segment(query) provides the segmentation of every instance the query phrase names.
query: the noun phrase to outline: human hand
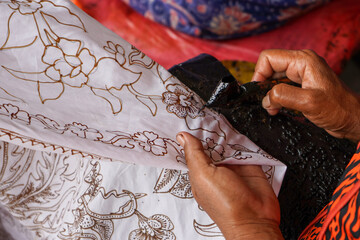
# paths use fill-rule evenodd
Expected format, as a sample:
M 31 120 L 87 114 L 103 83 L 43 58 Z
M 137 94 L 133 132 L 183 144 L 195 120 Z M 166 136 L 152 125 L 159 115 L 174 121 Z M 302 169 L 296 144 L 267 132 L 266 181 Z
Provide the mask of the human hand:
M 301 88 L 284 84 L 278 84 L 271 89 L 263 100 L 262 104 L 269 114 L 273 115 L 277 114 L 282 107 L 300 111 L 311 121 L 316 125 L 322 128 L 335 137 L 342 138 L 346 138 L 356 142 L 360 140 L 360 97 L 349 90 L 330 68 L 325 61 L 314 52 L 310 50 L 301 50 L 297 51 L 273 49 L 275 50 L 266 50 L 261 53 L 257 63 L 252 81 L 263 81 L 275 75 L 285 75 L 291 80 L 297 83 L 301 84 Z
M 241 239 L 283 239 L 279 228 L 280 216 L 280 209 L 278 201 L 265 175 L 260 166 L 219 165 L 215 166 L 206 154 L 200 141 L 189 133 L 182 132 L 177 135 L 178 142 L 184 147 L 186 160 L 189 171 L 189 175 L 192 191 L 195 198 L 198 203 L 216 223 L 224 235 L 226 239 L 236 240 Z

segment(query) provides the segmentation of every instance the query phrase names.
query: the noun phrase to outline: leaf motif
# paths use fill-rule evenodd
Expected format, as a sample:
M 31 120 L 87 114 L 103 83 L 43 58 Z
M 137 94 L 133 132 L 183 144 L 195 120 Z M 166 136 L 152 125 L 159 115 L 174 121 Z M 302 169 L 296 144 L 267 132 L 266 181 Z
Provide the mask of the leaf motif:
M 51 119 L 39 114 L 36 115 L 32 117 L 42 123 L 45 128 L 45 129 L 49 129 L 54 130 L 60 133 L 63 133 L 65 130 L 65 128 L 60 126 L 57 122 Z
M 2 69 L 3 68 L 13 76 L 13 77 L 26 81 L 38 83 L 38 82 L 43 83 L 54 83 L 54 81 L 45 75 L 44 71 L 42 72 L 25 72 L 16 70 L 6 67 L 2 65 Z
M 111 138 L 111 139 L 106 141 L 102 141 L 103 143 L 110 144 L 114 146 L 122 148 L 127 148 L 132 149 L 136 146 L 134 144 L 130 143 L 132 140 L 129 136 L 123 135 L 117 135 Z
M 103 99 L 109 103 L 111 107 L 113 114 L 117 114 L 121 112 L 122 110 L 122 104 L 121 99 L 116 96 L 109 91 L 109 90 L 100 89 L 92 88 L 91 86 L 91 90 L 94 94 L 95 95 Z
M 33 20 L 27 18 L 30 16 L 26 16 L 22 15 L 22 22 L 16 21 L 18 15 L 19 16 L 17 11 L 12 11 L 12 12 L 9 16 L 7 22 L 6 21 L 2 21 L 2 26 L 0 26 L 0 33 L 1 39 L 4 35 L 5 39 L 5 42 L 1 45 L 0 46 L 0 50 L 11 49 L 15 49 L 22 48 L 30 46 L 35 43 L 38 38 L 38 36 L 36 36 L 36 32 L 35 29 L 29 31 L 29 34 L 33 32 L 33 36 L 29 35 L 25 38 L 18 38 L 17 39 L 16 34 L 12 34 L 13 32 L 12 25 L 16 24 L 15 25 L 15 28 L 22 29 L 23 27 L 27 27 L 27 28 L 31 27 L 28 23 L 29 20 Z M 2 16 L 6 15 L 7 13 L 6 12 L 2 12 Z M 12 45 L 11 42 L 16 42 L 16 45 Z M 4 26 L 7 25 L 6 27 Z
M 169 192 L 178 179 L 181 173 L 181 171 L 177 170 L 163 169 L 160 175 L 154 188 L 154 192 L 159 193 Z
M 146 98 L 142 97 L 136 96 L 136 99 L 147 107 L 150 111 L 153 116 L 155 116 L 157 112 L 157 106 L 155 102 L 153 101 L 151 97 L 144 97 Z
M 0 86 L 0 98 L 2 99 L 11 101 L 16 102 L 20 102 L 25 103 L 25 99 L 24 101 L 23 99 L 16 96 L 10 93 L 5 89 Z
M 168 216 L 161 214 L 156 214 L 152 216 L 151 215 L 150 219 L 155 220 L 160 223 L 162 231 L 163 230 L 173 230 L 174 228 L 174 226 L 171 220 Z
M 162 225 L 160 224 L 162 223 L 155 219 L 149 219 L 147 222 L 151 228 L 156 229 L 161 229 Z
M 44 103 L 49 100 L 55 100 L 59 98 L 60 98 L 64 91 L 65 90 L 64 85 L 62 82 L 58 82 L 44 83 L 39 82 L 37 83 L 38 87 L 38 90 L 40 99 L 42 103 Z
M 53 3 L 50 1 L 43 1 L 42 3 L 44 10 L 45 8 L 50 9 L 56 9 L 57 13 L 56 17 L 42 11 L 41 10 L 42 17 L 43 17 L 45 21 L 50 18 L 54 19 L 54 20 L 60 24 L 68 26 L 73 27 L 79 28 L 85 32 L 86 32 L 85 26 L 81 19 L 75 14 L 70 11 L 70 9 L 64 6 L 57 5 Z
M 143 197 L 147 196 L 147 194 L 143 193 L 134 193 L 135 198 L 138 199 L 142 198 Z
M 27 205 L 34 203 L 39 204 L 44 204 L 48 203 L 50 198 L 55 198 L 56 196 L 51 189 L 51 187 L 49 186 L 47 187 L 37 194 L 36 195 L 32 195 L 26 199 L 26 200 L 21 203 Z
M 66 171 L 76 171 L 76 170 L 67 168 L 67 166 L 63 161 L 67 158 L 60 155 L 43 152 L 40 158 L 33 158 L 33 162 L 35 171 L 32 171 L 28 178 L 24 188 L 18 196 L 13 204 L 17 207 L 22 206 L 26 208 L 28 205 L 33 203 L 40 204 L 44 204 L 49 202 L 55 199 L 59 199 L 60 194 L 59 191 L 62 187 L 65 181 L 66 180 L 60 176 L 71 174 Z
M 190 181 L 188 175 L 188 173 L 183 173 L 185 174 L 181 174 L 178 180 L 175 185 L 171 190 L 170 193 L 175 196 L 181 198 L 190 199 L 188 198 L 193 198 L 193 195 L 191 189 Z

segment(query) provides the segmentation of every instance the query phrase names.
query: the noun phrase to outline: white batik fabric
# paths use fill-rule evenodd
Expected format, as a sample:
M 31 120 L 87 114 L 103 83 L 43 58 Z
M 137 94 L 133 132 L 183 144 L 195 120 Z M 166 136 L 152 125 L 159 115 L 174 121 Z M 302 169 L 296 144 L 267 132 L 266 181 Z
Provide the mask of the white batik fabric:
M 176 134 L 180 131 L 189 131 L 203 142 L 206 153 L 217 163 L 262 165 L 274 191 L 278 193 L 286 168 L 282 163 L 273 158 L 231 127 L 222 116 L 208 109 L 198 111 L 205 103 L 194 93 L 150 58 L 87 15 L 67 0 L 0 0 L 0 201 L 10 214 L 29 230 L 33 239 L 125 239 L 138 240 L 209 239 L 223 239 L 219 229 L 194 200 L 191 190 L 182 148 L 176 141 Z

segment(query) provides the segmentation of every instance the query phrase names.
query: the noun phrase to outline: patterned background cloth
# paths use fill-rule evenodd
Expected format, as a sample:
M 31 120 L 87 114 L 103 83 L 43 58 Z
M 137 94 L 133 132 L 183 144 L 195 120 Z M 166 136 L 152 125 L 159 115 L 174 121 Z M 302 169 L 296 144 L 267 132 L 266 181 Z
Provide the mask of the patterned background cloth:
M 274 48 L 289 49 L 312 49 L 322 56 L 336 73 L 340 73 L 343 65 L 351 56 L 358 47 L 360 42 L 360 1 L 356 0 L 334 0 L 303 15 L 274 30 L 249 37 L 225 41 L 209 40 L 191 36 L 175 30 L 146 18 L 121 0 L 73 0 L 80 8 L 110 29 L 145 53 L 154 60 L 167 69 L 202 53 L 210 54 L 220 60 L 238 60 L 256 62 L 261 50 Z
M 214 0 L 210 1 L 202 0 L 124 0 L 134 9 L 146 17 L 152 20 L 187 34 L 197 37 L 209 39 L 226 39 L 237 38 L 261 33 L 275 28 L 283 24 L 288 20 L 329 1 L 330 0 L 230 0 Z

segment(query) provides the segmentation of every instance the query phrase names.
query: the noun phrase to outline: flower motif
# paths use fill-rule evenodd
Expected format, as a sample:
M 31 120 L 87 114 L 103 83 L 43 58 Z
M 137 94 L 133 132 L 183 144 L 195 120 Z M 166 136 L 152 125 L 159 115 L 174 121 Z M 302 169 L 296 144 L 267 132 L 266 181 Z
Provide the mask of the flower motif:
M 115 60 L 121 65 L 122 65 L 126 62 L 125 55 L 125 51 L 123 47 L 121 45 L 117 44 L 115 45 L 113 42 L 109 41 L 107 42 L 107 46 L 104 46 L 104 50 L 105 50 L 110 53 L 115 55 Z
M 61 82 L 68 85 L 72 87 L 81 87 L 88 82 L 88 76 L 95 66 L 96 61 L 94 56 L 90 52 L 87 48 L 81 48 L 81 42 L 77 40 L 71 40 L 63 38 L 59 38 L 56 42 L 56 44 L 48 45 L 46 46 L 42 59 L 45 64 L 49 65 L 45 71 L 45 75 L 47 76 L 55 82 Z
M 89 127 L 83 124 L 75 122 L 71 123 L 73 124 L 66 124 L 65 127 L 66 129 L 71 131 L 74 134 L 81 138 L 84 138 L 89 139 L 94 141 L 98 141 L 103 138 L 103 136 L 98 130 L 90 128 Z
M 247 13 L 242 10 L 241 6 L 237 5 L 233 5 L 235 6 L 229 6 L 224 9 L 221 12 L 218 16 L 213 17 L 213 18 L 210 23 L 210 31 L 211 31 L 219 35 L 230 35 L 237 32 L 241 32 L 242 30 L 242 26 L 250 20 L 251 20 L 251 15 Z
M 133 230 L 129 235 L 129 240 L 174 240 L 177 238 L 172 231 L 174 228 L 173 224 L 169 217 L 161 214 L 152 215 L 149 219 L 138 212 L 135 212 L 139 219 L 139 229 Z
M 30 115 L 26 112 L 19 109 L 20 108 L 11 104 L 2 104 L 4 105 L 0 105 L 0 115 L 4 115 L 10 117 L 11 119 L 18 120 L 22 121 L 30 125 L 31 119 Z
M 167 104 L 166 108 L 168 112 L 173 113 L 180 118 L 184 118 L 188 116 L 192 118 L 195 118 L 199 116 L 203 116 L 203 112 L 199 113 L 200 108 L 201 110 L 200 102 L 195 100 L 195 96 L 182 86 L 177 84 L 171 84 L 167 86 L 168 91 L 163 93 L 162 97 L 163 99 L 163 103 Z
M 11 0 L 11 4 L 10 2 L 9 5 L 13 10 L 17 10 L 22 14 L 26 15 L 27 14 L 32 14 L 36 12 L 41 8 L 42 8 L 41 0 Z
M 216 162 L 224 160 L 224 155 L 225 151 L 223 146 L 214 142 L 214 140 L 210 138 L 206 138 L 205 143 L 204 150 L 209 156 L 211 158 Z
M 136 142 L 147 152 L 152 152 L 154 155 L 159 156 L 164 156 L 167 152 L 167 147 L 165 141 L 161 138 L 160 138 L 158 134 L 154 133 L 155 132 L 144 131 L 143 133 L 139 132 L 134 134 L 133 139 Z

